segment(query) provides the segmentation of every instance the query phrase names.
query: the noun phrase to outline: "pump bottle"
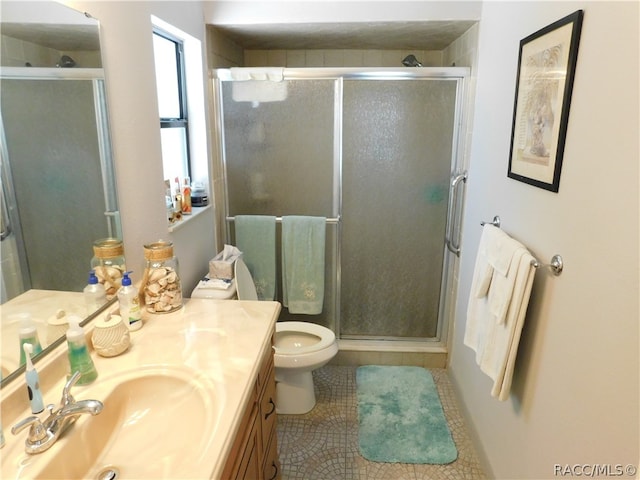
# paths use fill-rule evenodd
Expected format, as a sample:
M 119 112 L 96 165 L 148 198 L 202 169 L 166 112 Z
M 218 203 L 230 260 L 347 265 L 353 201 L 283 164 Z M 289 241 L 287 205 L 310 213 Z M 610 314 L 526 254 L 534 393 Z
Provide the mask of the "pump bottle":
M 122 279 L 122 285 L 117 294 L 119 305 L 120 315 L 131 332 L 142 328 L 141 312 L 138 292 L 135 286 L 133 286 L 129 275 L 133 272 L 125 272 Z
M 70 366 L 70 376 L 79 371 L 81 376 L 77 383 L 79 385 L 85 385 L 94 381 L 97 377 L 98 373 L 92 360 L 86 343 L 85 332 L 79 325 L 79 317 L 70 316 L 69 319 L 69 328 L 66 334 L 68 349 L 68 355 Z
M 105 304 L 107 300 L 106 295 L 106 291 L 104 285 L 100 283 L 98 278 L 95 274 L 95 270 L 91 270 L 89 274 L 88 283 L 83 291 L 87 313 L 92 313 Z

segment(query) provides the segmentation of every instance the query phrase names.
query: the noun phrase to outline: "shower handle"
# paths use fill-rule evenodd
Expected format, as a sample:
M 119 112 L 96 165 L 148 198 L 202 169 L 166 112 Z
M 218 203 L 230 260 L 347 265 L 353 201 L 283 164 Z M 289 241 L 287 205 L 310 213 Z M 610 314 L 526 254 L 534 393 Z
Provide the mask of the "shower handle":
M 456 210 L 459 201 L 458 197 L 461 184 L 466 183 L 467 177 L 467 172 L 463 172 L 452 177 L 450 188 L 451 189 L 449 206 L 448 211 L 447 226 L 446 245 L 449 250 L 457 256 L 460 256 L 460 237 L 461 233 L 459 228 L 455 241 L 454 241 L 456 217 L 457 219 Z

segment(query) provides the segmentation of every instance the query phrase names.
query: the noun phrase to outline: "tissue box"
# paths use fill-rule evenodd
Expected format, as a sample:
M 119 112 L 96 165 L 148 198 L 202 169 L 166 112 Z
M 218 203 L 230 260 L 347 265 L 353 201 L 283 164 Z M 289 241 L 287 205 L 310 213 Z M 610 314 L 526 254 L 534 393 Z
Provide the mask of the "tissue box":
M 222 252 L 209 261 L 209 277 L 219 279 L 230 280 L 234 278 L 234 269 L 235 257 L 231 260 L 222 260 L 223 255 Z

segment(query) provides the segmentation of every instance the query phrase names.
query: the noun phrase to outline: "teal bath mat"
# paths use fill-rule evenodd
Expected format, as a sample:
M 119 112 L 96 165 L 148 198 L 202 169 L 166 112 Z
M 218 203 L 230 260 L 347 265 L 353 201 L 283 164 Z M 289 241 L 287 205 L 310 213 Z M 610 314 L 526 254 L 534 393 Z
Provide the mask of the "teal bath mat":
M 359 426 L 359 439 L 360 453 L 369 460 L 378 462 L 426 464 L 445 464 L 453 462 L 457 457 L 457 450 L 451 436 L 431 373 L 420 367 L 402 366 L 362 366 L 357 369 L 356 374 Z

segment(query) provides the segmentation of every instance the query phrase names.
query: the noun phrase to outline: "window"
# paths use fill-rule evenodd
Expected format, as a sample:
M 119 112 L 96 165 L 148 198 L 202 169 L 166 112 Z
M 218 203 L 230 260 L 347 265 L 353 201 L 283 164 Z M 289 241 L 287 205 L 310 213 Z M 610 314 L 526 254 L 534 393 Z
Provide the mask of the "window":
M 163 178 L 169 181 L 169 195 L 164 199 L 170 201 L 176 190 L 176 177 L 181 185 L 189 177 L 192 188 L 203 192 L 202 198 L 208 198 L 212 192 L 209 177 L 210 153 L 207 134 L 205 85 L 206 86 L 205 64 L 201 40 L 155 16 L 151 15 L 152 33 L 158 101 L 163 174 Z M 173 231 L 201 212 L 207 210 L 208 200 L 194 206 L 193 215 L 182 217 L 182 221 L 178 222 L 169 221 L 169 232 Z
M 156 77 L 161 133 L 161 142 L 164 178 L 173 182 L 176 177 L 181 183 L 187 177 L 191 177 L 189 153 L 189 134 L 184 46 L 182 41 L 160 30 L 155 29 L 153 35 Z

